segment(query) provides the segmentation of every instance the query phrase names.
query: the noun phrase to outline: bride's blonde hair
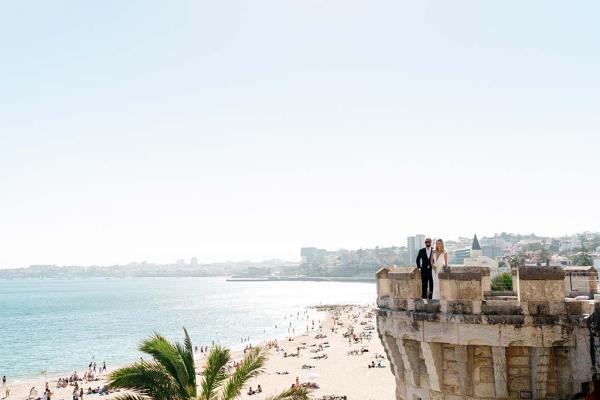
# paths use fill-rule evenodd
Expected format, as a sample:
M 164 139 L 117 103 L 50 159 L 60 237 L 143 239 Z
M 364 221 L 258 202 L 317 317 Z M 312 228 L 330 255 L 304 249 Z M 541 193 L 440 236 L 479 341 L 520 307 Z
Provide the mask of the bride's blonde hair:
M 441 249 L 440 249 L 443 253 L 445 250 L 444 243 L 442 239 L 440 238 L 436 240 L 435 245 L 435 250 L 437 253 L 438 249 L 438 244 L 441 244 Z

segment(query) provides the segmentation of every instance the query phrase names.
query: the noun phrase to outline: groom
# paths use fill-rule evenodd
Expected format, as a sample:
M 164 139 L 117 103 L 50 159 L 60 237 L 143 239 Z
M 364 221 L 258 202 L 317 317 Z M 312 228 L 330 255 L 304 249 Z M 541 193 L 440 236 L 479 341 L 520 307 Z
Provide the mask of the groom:
M 422 287 L 422 298 L 427 299 L 432 299 L 433 289 L 433 280 L 431 260 L 432 258 L 432 242 L 431 238 L 425 238 L 425 245 L 426 247 L 419 250 L 416 260 L 417 267 L 421 271 Z

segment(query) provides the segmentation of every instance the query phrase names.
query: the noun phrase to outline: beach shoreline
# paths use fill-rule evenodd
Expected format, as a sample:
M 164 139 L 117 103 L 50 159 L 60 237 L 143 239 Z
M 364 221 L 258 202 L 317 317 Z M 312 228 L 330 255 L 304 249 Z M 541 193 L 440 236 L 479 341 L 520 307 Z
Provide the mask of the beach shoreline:
M 395 383 L 389 364 L 375 330 L 375 314 L 372 306 L 358 305 L 320 305 L 311 307 L 323 317 L 313 326 L 311 321 L 307 331 L 285 338 L 276 338 L 279 348 L 270 350 L 269 359 L 262 374 L 250 382 L 239 398 L 260 400 L 287 388 L 298 379 L 302 383 L 314 382 L 320 387 L 310 394 L 318 400 L 324 396 L 347 396 L 348 399 L 373 400 L 393 400 Z M 39 378 L 24 379 L 17 383 L 9 379 L 10 395 L 7 399 L 16 399 L 20 400 L 28 398 L 31 387 L 35 386 L 40 397 L 44 388 L 44 378 L 41 374 Z M 73 387 L 57 388 L 56 383 L 59 377 L 64 377 L 69 375 L 54 375 L 48 377 L 49 386 L 55 399 L 70 399 Z M 93 389 L 104 386 L 107 374 L 103 374 L 100 380 L 81 384 L 86 398 L 111 398 L 115 395 L 102 396 L 97 394 L 85 395 L 89 386 Z M 233 361 L 239 361 L 243 356 L 243 348 L 247 343 L 231 348 Z M 202 368 L 204 359 L 203 354 L 197 352 L 195 357 L 197 370 Z M 262 394 L 248 395 L 247 390 L 251 387 L 255 390 L 259 383 L 263 389 Z M 349 343 L 348 338 L 343 336 L 351 330 L 355 333 L 358 341 Z M 368 368 L 372 362 L 381 364 L 382 368 Z M 300 347 L 298 356 L 284 356 L 297 352 Z M 4 391 L 0 390 L 0 398 L 4 398 Z M 314 367 L 302 369 L 303 365 Z

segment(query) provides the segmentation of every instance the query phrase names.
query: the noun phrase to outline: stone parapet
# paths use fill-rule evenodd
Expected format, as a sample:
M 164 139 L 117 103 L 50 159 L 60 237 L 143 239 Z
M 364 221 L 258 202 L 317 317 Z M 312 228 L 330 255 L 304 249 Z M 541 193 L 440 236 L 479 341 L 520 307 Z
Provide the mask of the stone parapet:
M 414 299 L 421 299 L 421 278 L 419 270 L 415 267 L 396 267 L 392 268 L 383 268 L 378 271 L 376 275 L 377 277 L 378 305 L 388 308 L 405 310 L 409 308 L 409 305 L 414 303 Z
M 592 268 L 575 268 L 563 270 L 556 267 L 521 267 L 512 269 L 513 291 L 492 292 L 489 270 L 483 267 L 455 267 L 439 271 L 440 300 L 425 300 L 420 298 L 421 288 L 420 272 L 415 268 L 383 268 L 378 273 L 378 301 L 377 328 L 396 379 L 396 398 L 404 400 L 481 399 L 569 399 L 591 381 L 593 372 L 600 372 L 600 359 L 600 295 L 595 294 L 597 287 L 597 272 Z M 567 298 L 574 279 L 582 289 L 575 298 Z
M 564 292 L 567 297 L 574 297 L 583 295 L 591 297 L 598 292 L 598 271 L 592 266 L 570 266 L 564 268 L 565 277 L 564 278 Z
M 564 314 L 565 310 L 564 275 L 564 271 L 559 267 L 526 266 L 528 267 L 518 267 L 518 291 L 519 301 L 524 313 L 531 315 L 555 315 Z
M 483 298 L 483 293 L 490 290 L 490 273 L 488 268 L 480 267 L 457 267 L 453 268 L 445 268 L 438 273 L 440 288 L 440 301 L 442 313 L 458 314 L 479 314 L 481 311 L 481 306 Z

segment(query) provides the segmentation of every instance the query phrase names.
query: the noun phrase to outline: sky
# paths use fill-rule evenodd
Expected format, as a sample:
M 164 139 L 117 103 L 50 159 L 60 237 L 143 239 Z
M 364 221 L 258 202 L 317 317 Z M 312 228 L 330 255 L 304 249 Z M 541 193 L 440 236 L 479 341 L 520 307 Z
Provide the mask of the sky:
M 34 264 L 105 265 L 136 261 L 169 262 L 195 256 L 201 261 L 298 259 L 301 246 L 316 246 L 330 249 L 405 245 L 407 235 L 422 233 L 435 237 L 482 236 L 504 231 L 556 236 L 600 228 L 598 162 L 600 144 L 600 3 L 593 1 L 355 1 L 351 0 L 195 1 L 9 1 L 0 3 L 0 269 Z

